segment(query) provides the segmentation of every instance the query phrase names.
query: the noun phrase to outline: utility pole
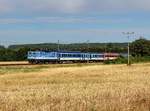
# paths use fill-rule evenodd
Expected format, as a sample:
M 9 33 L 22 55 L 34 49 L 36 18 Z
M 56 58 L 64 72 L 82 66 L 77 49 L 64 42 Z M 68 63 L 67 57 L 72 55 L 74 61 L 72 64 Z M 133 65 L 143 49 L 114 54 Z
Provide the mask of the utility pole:
M 58 39 L 57 48 L 58 53 L 60 50 L 60 41 Z
M 131 65 L 130 62 L 130 38 L 132 34 L 133 36 L 134 32 L 123 32 L 123 34 L 127 36 L 128 40 L 128 63 L 127 64 L 128 66 Z
M 89 43 L 89 39 L 87 42 L 88 47 L 87 45 L 88 49 L 88 53 L 89 52 L 90 44 Z
M 89 53 L 90 46 L 89 41 L 90 43 L 89 39 L 87 42 L 87 46 L 88 50 L 87 48 L 87 53 Z M 89 56 L 86 58 L 88 58 L 87 63 L 89 63 Z
M 58 58 L 57 63 L 60 63 L 60 54 L 59 56 L 60 48 L 60 41 L 58 39 L 57 44 L 57 56 Z

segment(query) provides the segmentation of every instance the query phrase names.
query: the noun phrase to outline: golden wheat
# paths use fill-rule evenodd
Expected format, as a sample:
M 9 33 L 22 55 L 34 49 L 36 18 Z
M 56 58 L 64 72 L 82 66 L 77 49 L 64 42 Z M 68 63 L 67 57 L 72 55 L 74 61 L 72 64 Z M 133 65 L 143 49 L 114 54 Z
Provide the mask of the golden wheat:
M 145 64 L 136 64 L 129 67 L 125 65 L 99 65 L 76 67 L 54 67 L 56 68 L 48 67 L 43 69 L 39 72 L 30 72 L 26 73 L 20 72 L 12 72 L 12 73 L 8 71 L 4 74 L 0 74 L 0 110 L 5 111 L 149 111 L 150 109 L 150 63 Z

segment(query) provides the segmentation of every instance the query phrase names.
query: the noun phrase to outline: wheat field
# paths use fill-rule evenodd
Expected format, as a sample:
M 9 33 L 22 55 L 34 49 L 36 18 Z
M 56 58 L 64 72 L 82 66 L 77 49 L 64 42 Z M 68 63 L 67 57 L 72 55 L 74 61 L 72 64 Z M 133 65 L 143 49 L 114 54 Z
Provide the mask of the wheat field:
M 150 63 L 141 64 L 135 64 L 129 67 L 125 65 L 106 65 L 96 64 L 88 66 L 89 65 L 81 65 L 73 66 L 62 67 L 36 66 L 0 67 L 0 111 L 150 111 Z

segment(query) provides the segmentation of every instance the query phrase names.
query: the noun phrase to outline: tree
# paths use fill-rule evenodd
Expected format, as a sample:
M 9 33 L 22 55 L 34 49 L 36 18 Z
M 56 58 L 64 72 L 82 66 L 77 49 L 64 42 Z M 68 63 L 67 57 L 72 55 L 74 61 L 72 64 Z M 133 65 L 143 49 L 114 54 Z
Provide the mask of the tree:
M 26 60 L 27 58 L 27 52 L 31 49 L 27 48 L 21 48 L 17 51 L 16 52 L 16 60 L 19 61 Z
M 131 46 L 132 55 L 135 56 L 150 56 L 150 40 L 147 40 L 143 38 L 141 38 L 137 40 L 132 43 Z

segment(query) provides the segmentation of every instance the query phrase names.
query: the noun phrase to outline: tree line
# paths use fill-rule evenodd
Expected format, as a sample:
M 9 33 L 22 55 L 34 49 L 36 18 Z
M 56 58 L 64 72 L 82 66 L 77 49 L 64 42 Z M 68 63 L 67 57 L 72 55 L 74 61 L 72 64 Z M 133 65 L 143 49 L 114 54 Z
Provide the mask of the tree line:
M 34 44 L 16 45 L 12 45 L 7 48 L 3 47 L 5 46 L 0 46 L 0 61 L 22 61 L 27 59 L 27 52 L 30 51 L 40 50 L 49 51 L 57 51 L 58 49 L 58 44 L 54 43 L 45 43 L 43 44 Z M 107 52 L 126 53 L 127 53 L 127 43 L 88 43 L 75 43 L 73 44 L 59 44 L 59 50 L 64 51 L 73 51 L 90 52 L 102 52 L 100 53 Z M 147 40 L 143 38 L 142 38 L 135 41 L 130 44 L 130 49 L 132 53 L 132 56 L 137 57 L 141 57 L 150 56 L 150 40 Z

